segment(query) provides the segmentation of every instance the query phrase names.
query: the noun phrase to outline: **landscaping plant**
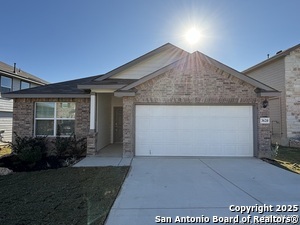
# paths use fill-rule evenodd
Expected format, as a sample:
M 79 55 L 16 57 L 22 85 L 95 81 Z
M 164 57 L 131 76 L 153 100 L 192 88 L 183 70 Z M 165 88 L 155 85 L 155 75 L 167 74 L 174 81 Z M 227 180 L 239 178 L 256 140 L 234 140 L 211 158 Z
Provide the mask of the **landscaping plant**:
M 13 133 L 15 134 L 15 141 L 10 143 L 11 148 L 13 153 L 17 155 L 20 160 L 26 163 L 33 164 L 39 161 L 44 157 L 46 156 L 47 152 L 47 137 L 20 137 L 17 133 Z

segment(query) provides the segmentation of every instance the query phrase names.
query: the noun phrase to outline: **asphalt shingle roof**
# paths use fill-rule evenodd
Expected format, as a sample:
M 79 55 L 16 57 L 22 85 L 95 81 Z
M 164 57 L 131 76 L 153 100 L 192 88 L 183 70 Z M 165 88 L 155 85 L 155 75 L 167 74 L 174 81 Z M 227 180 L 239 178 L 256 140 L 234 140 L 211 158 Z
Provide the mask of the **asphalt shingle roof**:
M 31 95 L 46 94 L 86 94 L 88 93 L 84 90 L 78 89 L 76 85 L 88 83 L 100 76 L 98 75 L 96 76 L 92 76 L 90 77 L 77 79 L 68 81 L 50 84 L 42 86 L 35 87 L 33 88 L 16 91 L 14 92 L 4 93 L 4 97 L 6 94 L 9 98 L 9 95 L 20 95 L 24 94 L 28 95 L 33 94 Z

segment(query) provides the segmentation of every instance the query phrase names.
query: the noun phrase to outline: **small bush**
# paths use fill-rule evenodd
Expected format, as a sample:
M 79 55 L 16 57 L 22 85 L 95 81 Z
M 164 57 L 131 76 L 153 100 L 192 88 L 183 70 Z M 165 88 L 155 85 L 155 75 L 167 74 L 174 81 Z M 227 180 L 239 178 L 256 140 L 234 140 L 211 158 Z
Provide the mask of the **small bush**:
M 81 138 L 79 139 L 75 136 L 77 135 L 73 135 L 70 140 L 69 146 L 70 152 L 70 156 L 75 157 L 80 157 L 86 152 L 87 146 L 87 142 L 86 138 Z
M 35 146 L 31 147 L 30 146 L 26 146 L 19 152 L 17 156 L 18 156 L 21 161 L 25 162 L 30 164 L 35 163 L 41 160 L 42 158 L 42 152 L 39 146 Z
M 79 139 L 75 136 L 77 135 L 72 135 L 69 137 L 65 137 L 57 136 L 54 141 L 55 150 L 53 152 L 59 157 L 73 157 L 78 158 L 82 156 L 85 153 L 87 144 L 86 142 L 86 138 L 81 138 Z
M 46 157 L 47 151 L 47 137 L 22 137 L 18 136 L 15 132 L 15 142 L 10 143 L 11 149 L 12 147 L 12 152 L 16 154 L 20 159 L 21 160 L 27 163 L 34 163 L 40 160 L 44 157 Z

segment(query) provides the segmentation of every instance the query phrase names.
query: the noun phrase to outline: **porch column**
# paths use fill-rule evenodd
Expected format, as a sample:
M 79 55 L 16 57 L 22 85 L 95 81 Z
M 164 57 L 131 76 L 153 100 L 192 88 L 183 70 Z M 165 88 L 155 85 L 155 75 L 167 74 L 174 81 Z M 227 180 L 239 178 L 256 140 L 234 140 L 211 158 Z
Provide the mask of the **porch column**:
M 87 138 L 87 154 L 90 155 L 94 155 L 96 154 L 97 138 L 97 133 L 95 128 L 96 116 L 95 117 L 96 111 L 96 97 L 95 93 L 91 93 L 90 100 L 90 129 L 89 134 Z
M 95 132 L 95 114 L 96 102 L 96 98 L 95 93 L 91 93 L 90 100 L 90 131 L 94 130 Z

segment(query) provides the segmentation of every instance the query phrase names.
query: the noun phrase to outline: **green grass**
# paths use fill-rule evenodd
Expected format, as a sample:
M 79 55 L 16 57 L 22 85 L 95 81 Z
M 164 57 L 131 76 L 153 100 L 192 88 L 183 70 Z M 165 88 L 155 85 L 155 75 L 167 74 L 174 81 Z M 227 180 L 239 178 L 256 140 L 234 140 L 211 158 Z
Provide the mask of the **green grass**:
M 11 152 L 11 148 L 7 146 L 3 145 L 1 145 L 0 148 L 0 157 L 4 155 L 10 154 Z
M 126 176 L 129 167 L 107 167 L 75 168 L 71 167 L 54 170 L 40 171 L 36 172 L 18 173 L 0 177 L 0 224 L 11 225 L 31 225 L 35 224 L 52 225 L 72 225 L 103 224 L 115 199 Z
M 287 169 L 296 173 L 300 174 L 300 149 L 298 148 L 293 148 L 280 146 L 278 150 L 278 155 L 275 157 L 275 161 L 283 168 Z

